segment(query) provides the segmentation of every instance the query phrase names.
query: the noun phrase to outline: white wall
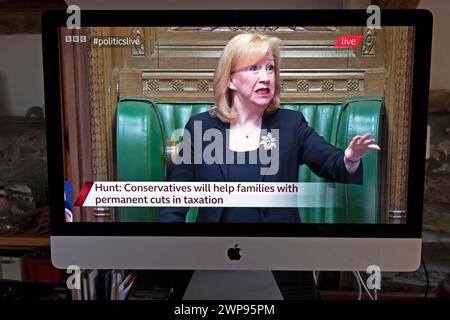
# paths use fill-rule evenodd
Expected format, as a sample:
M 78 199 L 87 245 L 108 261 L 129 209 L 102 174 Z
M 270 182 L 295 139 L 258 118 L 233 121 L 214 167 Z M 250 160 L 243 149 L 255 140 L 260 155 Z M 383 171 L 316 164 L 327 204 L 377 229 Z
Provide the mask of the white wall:
M 32 106 L 39 106 L 44 104 L 43 64 L 42 59 L 41 34 L 26 34 L 24 35 L 0 35 L 0 116 L 24 116 L 28 108 Z
M 428 9 L 433 15 L 433 39 L 431 69 L 431 78 L 430 89 L 445 89 L 450 90 L 450 60 L 449 56 L 450 50 L 450 36 L 449 32 L 450 28 L 450 1 L 444 0 L 421 0 L 419 9 Z

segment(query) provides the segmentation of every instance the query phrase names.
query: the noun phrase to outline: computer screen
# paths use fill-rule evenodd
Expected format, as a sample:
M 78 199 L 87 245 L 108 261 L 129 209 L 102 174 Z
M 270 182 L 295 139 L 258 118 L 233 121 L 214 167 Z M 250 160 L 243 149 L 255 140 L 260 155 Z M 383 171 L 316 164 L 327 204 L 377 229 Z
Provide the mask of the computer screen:
M 81 11 L 76 16 L 63 12 L 48 12 L 43 17 L 43 37 L 47 135 L 49 159 L 53 263 L 60 268 L 73 264 L 88 268 L 300 270 L 365 270 L 370 265 L 378 265 L 384 271 L 416 269 L 420 263 L 421 231 L 427 107 L 431 38 L 431 15 L 426 11 L 382 11 L 379 20 L 364 11 L 268 11 L 145 11 L 135 12 Z

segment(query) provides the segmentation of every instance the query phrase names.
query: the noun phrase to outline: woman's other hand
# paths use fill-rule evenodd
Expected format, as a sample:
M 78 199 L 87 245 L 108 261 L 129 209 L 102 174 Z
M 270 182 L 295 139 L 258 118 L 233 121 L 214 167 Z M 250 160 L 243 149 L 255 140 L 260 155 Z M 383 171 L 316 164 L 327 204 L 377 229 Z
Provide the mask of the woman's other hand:
M 373 135 L 369 132 L 361 136 L 359 135 L 354 137 L 345 151 L 344 162 L 348 171 L 351 173 L 355 172 L 359 165 L 360 159 L 364 157 L 370 150 L 380 151 L 381 149 L 375 142 L 376 140 L 371 136 Z

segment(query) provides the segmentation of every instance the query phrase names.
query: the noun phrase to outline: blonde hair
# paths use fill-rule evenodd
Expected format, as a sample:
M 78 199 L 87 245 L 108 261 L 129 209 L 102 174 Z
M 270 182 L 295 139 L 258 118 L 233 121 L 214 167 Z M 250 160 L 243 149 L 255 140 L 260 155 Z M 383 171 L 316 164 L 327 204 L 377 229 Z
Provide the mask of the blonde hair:
M 279 107 L 280 99 L 280 74 L 279 70 L 280 58 L 280 40 L 279 38 L 258 33 L 245 33 L 238 35 L 231 39 L 225 47 L 218 63 L 214 76 L 213 82 L 215 106 L 211 111 L 212 115 L 217 116 L 222 122 L 233 122 L 237 117 L 237 113 L 231 110 L 232 104 L 232 92 L 228 86 L 231 74 L 238 70 L 251 65 L 259 61 L 267 55 L 267 53 L 271 53 L 273 57 L 275 65 L 275 89 L 274 96 L 265 111 L 266 114 L 274 111 Z

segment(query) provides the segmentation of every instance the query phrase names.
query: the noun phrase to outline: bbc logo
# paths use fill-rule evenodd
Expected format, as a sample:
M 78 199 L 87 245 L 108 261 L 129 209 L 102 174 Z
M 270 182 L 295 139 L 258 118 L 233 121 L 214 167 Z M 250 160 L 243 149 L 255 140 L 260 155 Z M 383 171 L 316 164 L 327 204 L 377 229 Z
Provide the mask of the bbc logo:
M 68 43 L 77 43 L 81 42 L 82 43 L 86 43 L 87 41 L 87 37 L 84 35 L 79 35 L 81 36 L 76 35 L 70 36 L 72 35 L 66 35 L 65 38 L 65 42 Z

